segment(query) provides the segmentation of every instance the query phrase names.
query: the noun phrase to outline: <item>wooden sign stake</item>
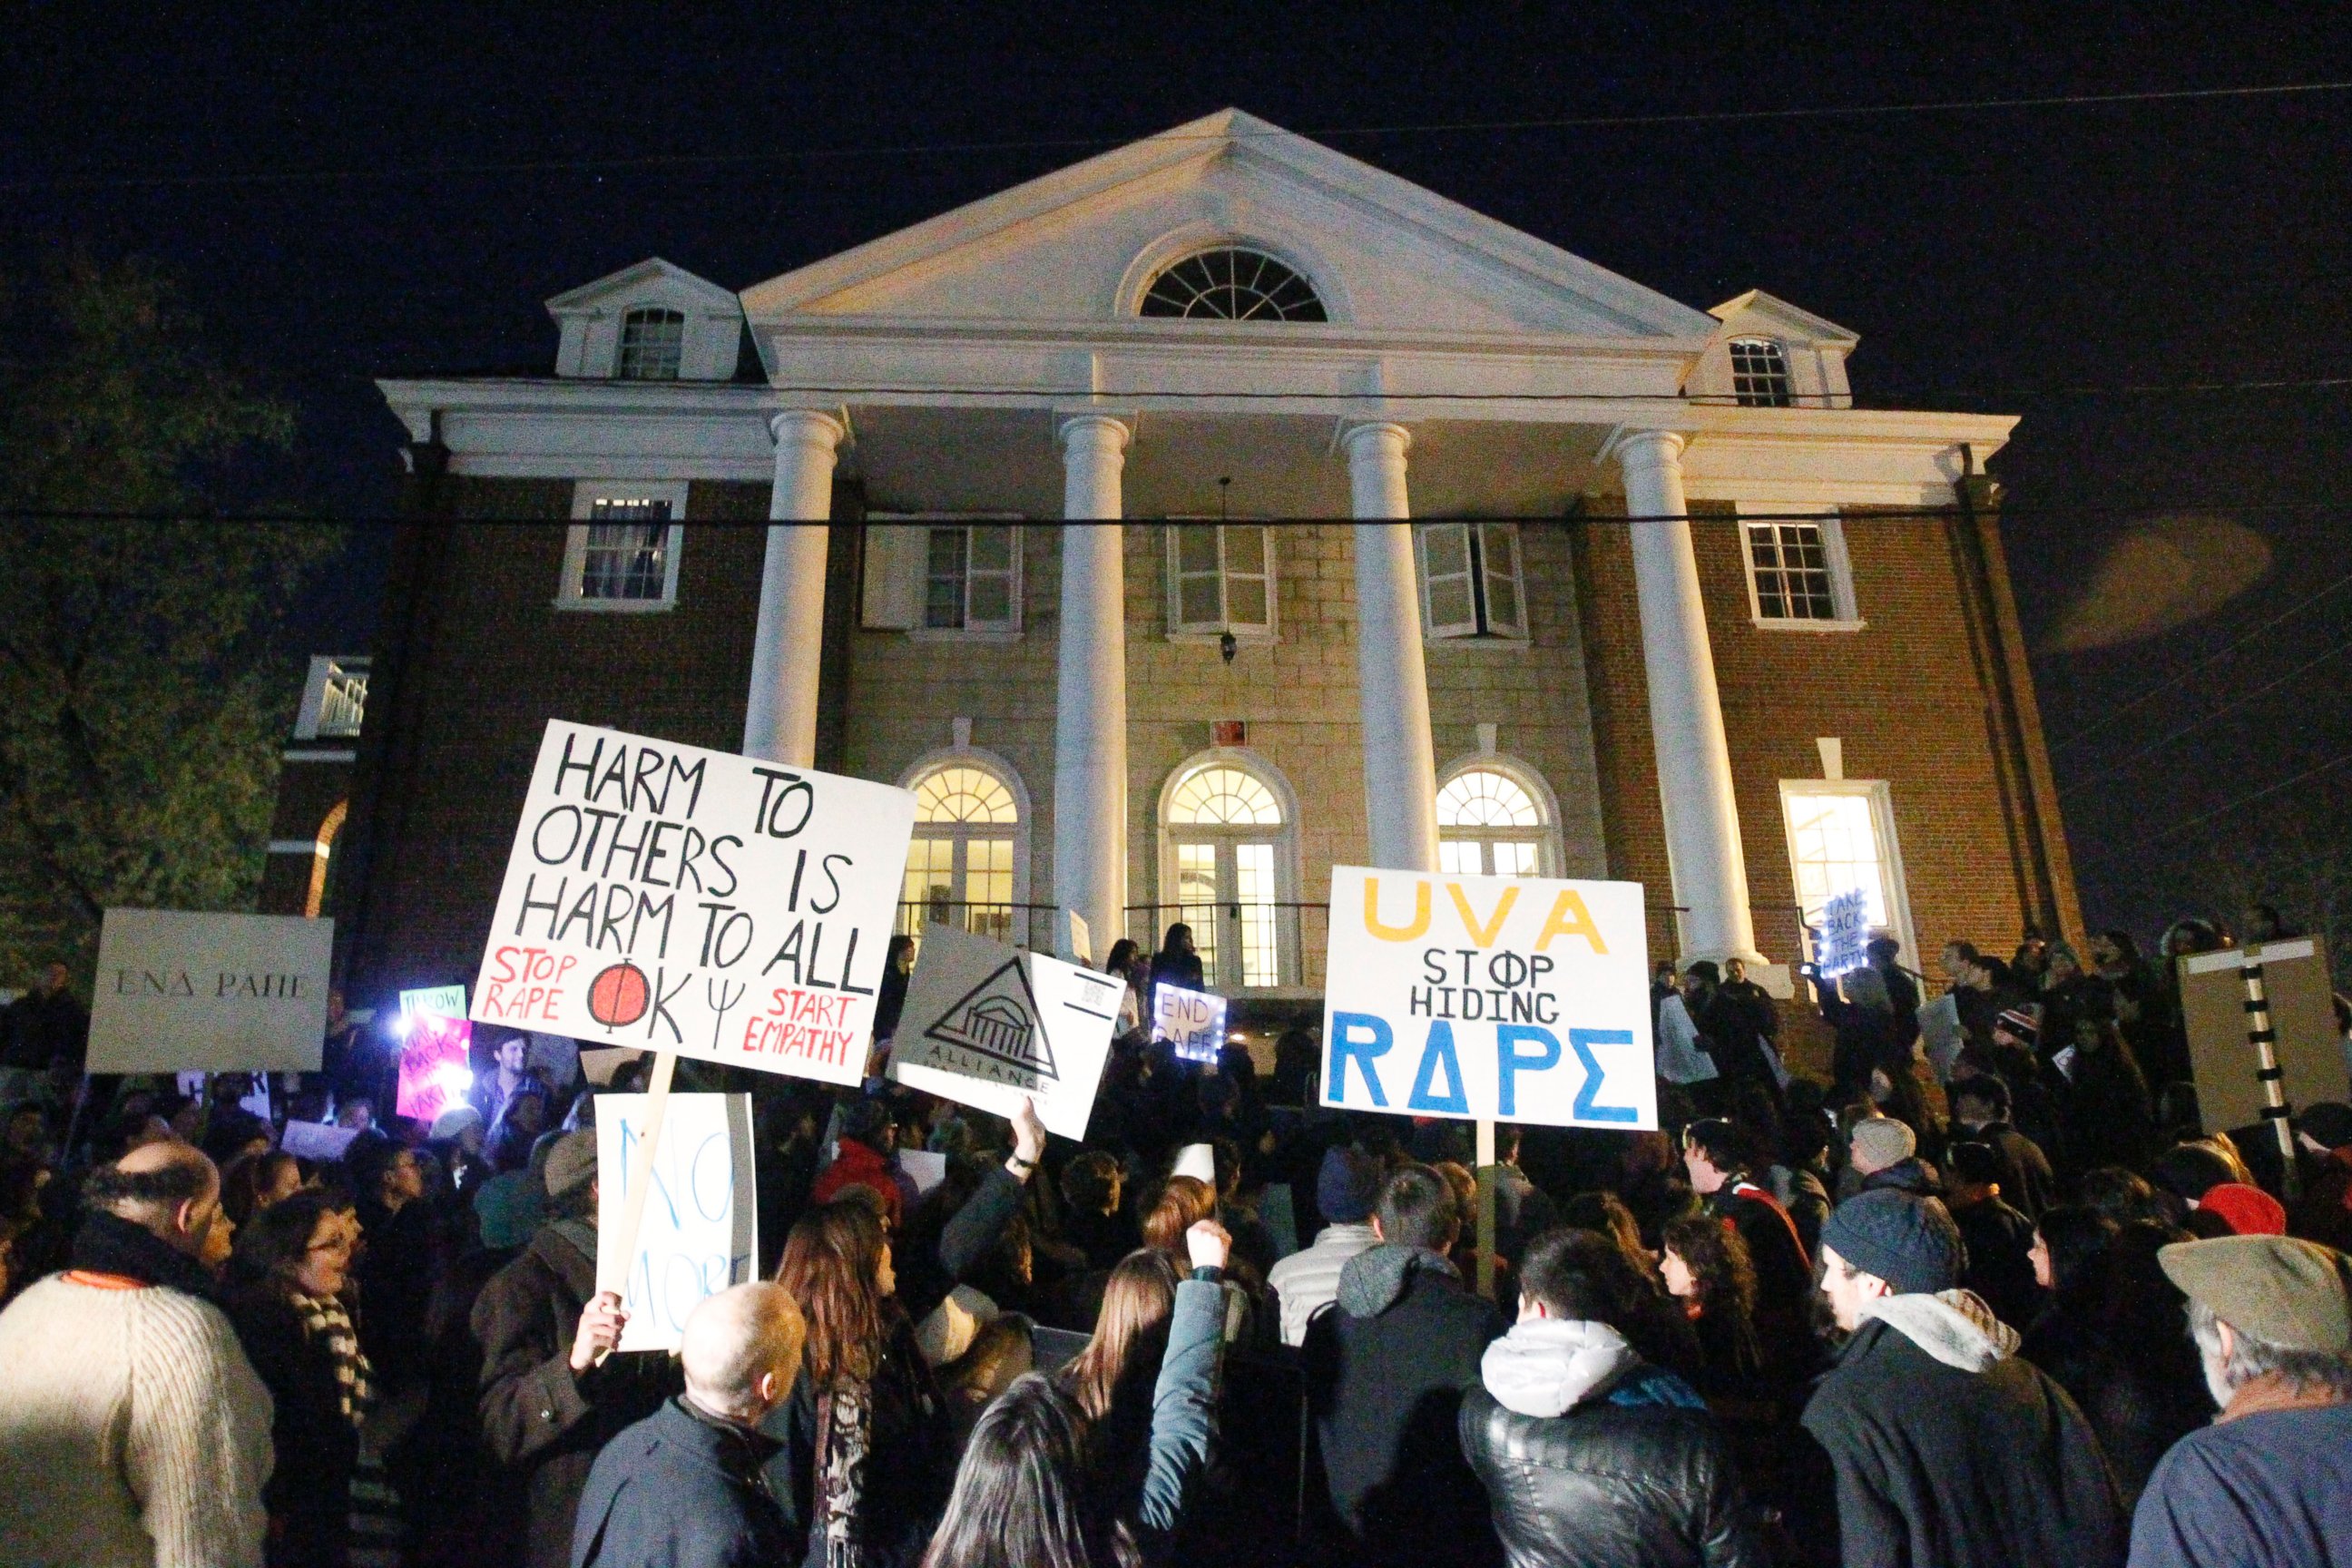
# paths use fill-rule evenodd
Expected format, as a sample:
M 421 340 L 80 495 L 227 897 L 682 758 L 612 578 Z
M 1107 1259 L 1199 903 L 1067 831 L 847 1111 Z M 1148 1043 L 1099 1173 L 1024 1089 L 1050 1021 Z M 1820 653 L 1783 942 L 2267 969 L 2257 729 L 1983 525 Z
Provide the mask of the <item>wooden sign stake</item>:
M 621 1225 L 615 1237 L 618 1246 L 599 1247 L 597 1271 L 598 1293 L 610 1292 L 625 1300 L 628 1272 L 634 1258 L 649 1190 L 677 1059 L 675 1052 L 658 1050 L 647 1081 L 644 1124 L 626 1174 Z

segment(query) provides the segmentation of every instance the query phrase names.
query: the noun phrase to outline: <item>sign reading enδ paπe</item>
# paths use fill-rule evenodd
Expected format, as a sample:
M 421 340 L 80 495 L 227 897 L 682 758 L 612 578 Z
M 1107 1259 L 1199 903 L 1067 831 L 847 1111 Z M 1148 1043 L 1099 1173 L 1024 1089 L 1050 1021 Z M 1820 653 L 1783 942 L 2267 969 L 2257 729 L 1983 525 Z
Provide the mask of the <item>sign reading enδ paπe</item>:
M 318 1070 L 321 1063 L 333 926 L 330 919 L 115 908 L 104 913 L 89 1039 L 88 1070 L 94 1073 Z

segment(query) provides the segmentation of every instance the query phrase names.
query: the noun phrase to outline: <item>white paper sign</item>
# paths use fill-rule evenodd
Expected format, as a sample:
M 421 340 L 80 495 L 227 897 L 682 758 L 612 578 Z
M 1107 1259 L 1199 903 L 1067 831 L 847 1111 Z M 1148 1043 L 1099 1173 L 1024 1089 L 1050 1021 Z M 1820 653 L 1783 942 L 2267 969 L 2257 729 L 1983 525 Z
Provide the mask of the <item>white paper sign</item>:
M 1322 1104 L 1412 1115 L 1645 1130 L 1657 1127 L 1643 892 L 1638 883 L 1424 874 L 1339 867 L 1332 871 Z
M 542 741 L 474 994 L 472 1018 L 568 1037 L 586 1047 L 651 1048 L 844 1085 L 860 1079 L 911 831 L 914 796 L 895 787 L 551 720 Z
M 934 923 L 924 933 L 892 1051 L 890 1077 L 918 1089 L 1009 1118 L 1030 1097 L 1048 1131 L 1075 1139 L 1084 1137 L 1124 990 L 1121 980 L 954 928 Z
M 1823 977 L 1835 976 L 1864 966 L 1866 962 L 1867 894 L 1859 889 L 1831 898 L 1823 909 L 1822 930 L 1817 946 L 1816 964 Z
M 1958 1058 L 1968 1040 L 1958 1015 L 1957 993 L 1948 992 L 1927 1004 L 1918 1010 L 1917 1021 L 1927 1055 L 1938 1081 L 1948 1084 Z
M 279 1144 L 281 1151 L 299 1157 L 331 1163 L 341 1160 L 359 1133 L 359 1130 L 319 1122 L 290 1121 L 284 1127 Z
M 1170 1041 L 1175 1055 L 1181 1059 L 1215 1064 L 1226 1041 L 1227 1002 L 1222 995 L 1185 989 L 1163 983 L 1153 988 L 1153 1031 L 1154 1039 Z
M 318 1071 L 321 1063 L 333 926 L 329 919 L 110 908 L 104 914 L 89 1040 L 87 1069 L 93 1073 L 175 1072 L 182 1069 Z
M 757 1236 L 751 1103 L 749 1095 L 681 1093 L 669 1095 L 625 1297 L 627 1318 L 620 1351 L 671 1351 L 680 1347 L 685 1319 L 706 1296 L 751 1279 L 756 1267 Z M 619 1245 L 614 1233 L 621 1223 L 646 1100 L 643 1095 L 603 1095 L 597 1099 L 600 1249 Z

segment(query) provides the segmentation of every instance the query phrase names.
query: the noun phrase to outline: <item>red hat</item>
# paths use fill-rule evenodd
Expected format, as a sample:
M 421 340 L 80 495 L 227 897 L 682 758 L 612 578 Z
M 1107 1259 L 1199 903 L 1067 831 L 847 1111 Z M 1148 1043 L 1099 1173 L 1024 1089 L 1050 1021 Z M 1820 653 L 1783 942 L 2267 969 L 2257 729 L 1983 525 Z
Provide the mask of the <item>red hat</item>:
M 2200 1211 L 2214 1213 L 2227 1224 L 2233 1234 L 2241 1236 L 2284 1236 L 2286 1226 L 2286 1212 L 2278 1201 L 2256 1186 L 2229 1182 L 2210 1188 L 2198 1204 Z

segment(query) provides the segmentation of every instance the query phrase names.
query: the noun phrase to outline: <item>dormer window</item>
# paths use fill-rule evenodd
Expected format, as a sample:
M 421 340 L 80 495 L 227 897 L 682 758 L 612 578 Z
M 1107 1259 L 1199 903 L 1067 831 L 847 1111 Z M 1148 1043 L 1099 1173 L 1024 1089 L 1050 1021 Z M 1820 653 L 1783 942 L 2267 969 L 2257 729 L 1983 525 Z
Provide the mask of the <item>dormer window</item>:
M 624 318 L 617 373 L 621 379 L 656 381 L 679 379 L 684 345 L 685 316 L 680 310 L 655 308 L 640 308 L 628 310 Z
M 1324 322 L 1328 319 L 1322 301 L 1306 278 L 1284 262 L 1258 250 L 1228 247 L 1199 252 L 1173 263 L 1156 277 L 1139 304 L 1138 313 L 1144 317 Z
M 1781 344 L 1770 339 L 1734 339 L 1729 344 L 1736 402 L 1739 406 L 1779 407 L 1792 404 L 1787 359 Z

